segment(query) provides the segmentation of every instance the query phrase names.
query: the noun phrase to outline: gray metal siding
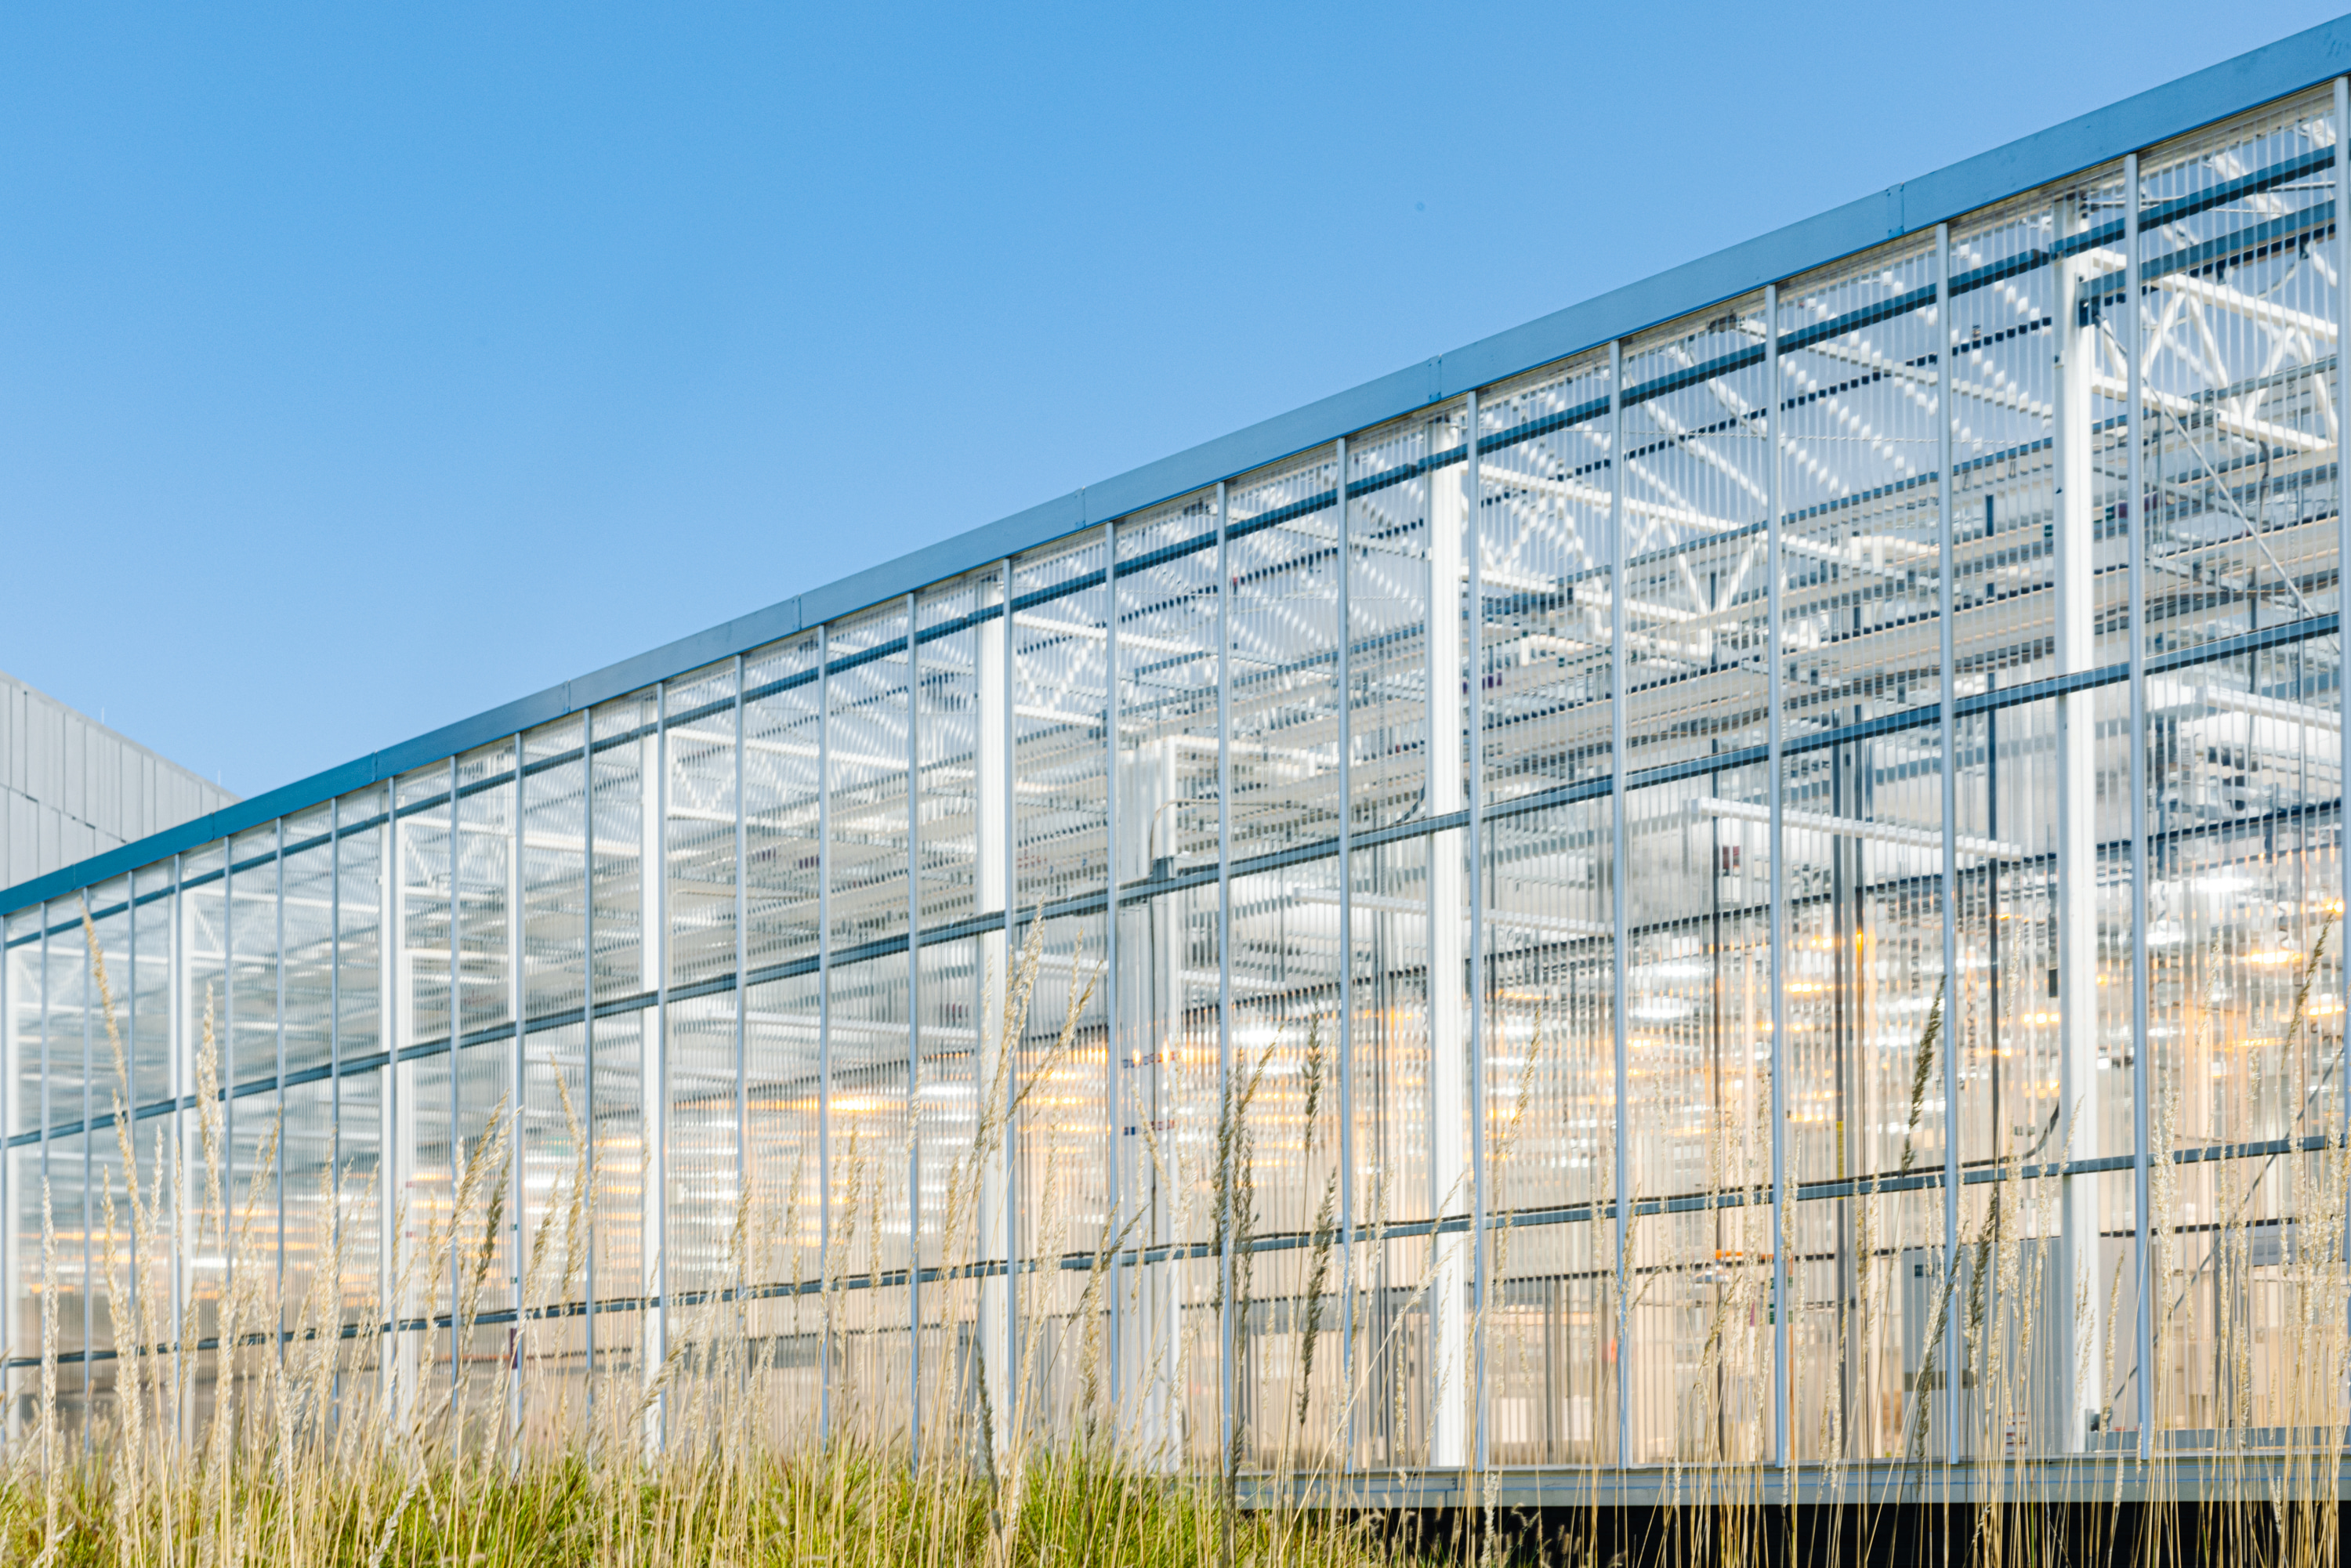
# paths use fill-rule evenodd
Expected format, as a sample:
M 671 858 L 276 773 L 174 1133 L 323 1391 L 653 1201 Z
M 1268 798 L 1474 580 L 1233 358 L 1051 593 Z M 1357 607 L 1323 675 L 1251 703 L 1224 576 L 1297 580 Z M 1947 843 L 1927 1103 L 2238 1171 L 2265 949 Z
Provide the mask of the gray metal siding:
M 235 802 L 237 797 L 5 673 L 0 675 L 0 886 L 10 886 L 105 852 Z

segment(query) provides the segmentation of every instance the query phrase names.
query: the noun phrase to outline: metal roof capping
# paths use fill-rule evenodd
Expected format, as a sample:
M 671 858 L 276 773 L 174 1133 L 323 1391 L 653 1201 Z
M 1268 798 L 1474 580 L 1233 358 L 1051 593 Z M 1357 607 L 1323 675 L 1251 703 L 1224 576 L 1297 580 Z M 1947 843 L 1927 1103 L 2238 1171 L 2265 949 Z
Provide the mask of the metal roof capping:
M 1192 448 L 992 522 L 597 671 L 444 727 L 0 893 L 0 915 L 24 908 L 597 704 L 1249 472 L 1322 444 L 1707 308 L 2099 165 L 2351 72 L 2351 16 L 2336 19 L 2058 125 Z M 1951 281 L 1955 292 L 2041 260 L 2033 256 Z M 1905 298 L 1876 308 L 1890 314 L 1913 303 Z M 1625 400 L 1667 389 L 1628 388 Z M 1689 375 L 1720 373 L 1720 365 L 1699 367 Z

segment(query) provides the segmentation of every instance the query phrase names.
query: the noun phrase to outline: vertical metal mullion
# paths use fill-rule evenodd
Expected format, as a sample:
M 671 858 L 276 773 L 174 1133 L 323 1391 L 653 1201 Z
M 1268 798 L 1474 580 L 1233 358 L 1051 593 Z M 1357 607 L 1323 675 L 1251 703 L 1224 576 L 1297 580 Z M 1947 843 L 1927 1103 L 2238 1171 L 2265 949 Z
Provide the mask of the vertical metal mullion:
M 1120 705 L 1115 520 L 1102 527 L 1105 652 L 1105 953 L 1104 970 L 1105 1063 L 1107 1239 L 1114 1241 L 1123 1235 L 1124 1066 L 1121 1055 L 1119 969 L 1119 792 Z M 1116 1413 L 1122 1391 L 1123 1311 L 1124 1291 L 1117 1259 L 1113 1259 L 1109 1282 L 1108 1322 L 1108 1408 Z
M 173 1437 L 185 1444 L 193 1350 L 180 1339 L 189 1290 L 189 1252 L 192 1240 L 188 1215 L 193 1170 L 187 1156 L 185 1120 L 192 1099 L 187 1065 L 189 1043 L 187 943 L 183 926 L 186 917 L 183 852 L 173 854 L 167 965 L 168 1088 L 174 1108 L 168 1134 L 172 1186 L 170 1342 L 173 1354 Z
M 640 937 L 653 947 L 655 978 L 652 1039 L 641 1043 L 641 1101 L 649 1100 L 652 1113 L 643 1132 L 644 1180 L 649 1183 L 657 1230 L 651 1277 L 640 1286 L 649 1296 L 647 1321 L 653 1335 L 643 1375 L 654 1397 L 647 1414 L 649 1444 L 657 1448 L 666 1445 L 668 1399 L 656 1382 L 667 1359 L 672 1325 L 669 1322 L 672 1166 L 670 1142 L 672 1105 L 667 1007 L 671 977 L 667 872 L 669 780 L 666 724 L 668 681 L 654 685 L 654 822 L 648 836 L 641 830 L 641 855 L 649 836 L 652 863 L 640 871 L 641 919 L 653 926 Z
M 1222 480 L 1217 486 L 1217 1016 L 1220 1139 L 1230 1139 L 1232 1116 L 1230 874 L 1231 863 L 1231 598 L 1233 586 L 1229 549 L 1228 487 Z M 1234 1225 L 1231 1205 L 1235 1184 L 1229 1160 L 1224 1160 L 1221 1190 L 1217 1197 L 1219 1216 L 1219 1373 L 1220 1473 L 1230 1474 L 1237 1411 L 1235 1406 Z
M 738 1202 L 753 1176 L 748 1128 L 747 1067 L 747 807 L 746 787 L 747 661 L 740 653 L 734 659 L 734 967 L 735 1126 Z M 748 1341 L 748 1316 L 746 1293 L 749 1270 L 748 1259 L 738 1249 L 733 1285 L 737 1291 L 738 1322 Z
M 120 1064 L 117 1083 L 120 1098 L 117 1113 L 123 1121 L 118 1145 L 128 1151 L 124 1177 L 133 1230 L 125 1294 L 127 1314 L 118 1310 L 114 1333 L 120 1359 L 123 1323 L 137 1324 L 140 1320 L 139 1293 L 141 1273 L 136 1218 L 138 1210 L 138 1164 L 136 1140 L 138 1093 L 136 1079 L 139 1036 L 139 868 L 129 875 L 126 912 L 126 963 Z M 5 1030 L 5 955 L 0 953 L 0 1030 Z M 5 1116 L 0 1114 L 0 1165 L 5 1165 Z M 153 1347 L 135 1340 L 129 1354 L 144 1357 Z M 8 1260 L 0 1256 L 0 1270 L 5 1270 Z M 0 1279 L 0 1291 L 5 1291 L 5 1279 Z M 5 1373 L 0 1371 L 0 1385 L 5 1385 Z M 10 1343 L 0 1336 L 0 1346 Z
M 2346 322 L 2351 324 L 2351 223 L 2346 223 L 2346 196 L 2351 196 L 2351 168 L 2346 168 L 2346 155 L 2351 150 L 2351 78 L 2337 77 L 2332 84 L 2335 159 L 2334 171 L 2335 295 L 2337 341 L 2341 343 Z M 2351 678 L 2344 678 L 2351 669 L 2351 604 L 2338 603 L 2337 638 L 2339 713 L 2337 846 L 2339 885 L 2346 922 L 2351 922 Z M 2351 381 L 2338 351 L 2335 372 L 2335 404 L 2336 423 L 2335 497 L 2337 507 L 2338 578 L 2351 567 L 2351 483 L 2346 483 L 2345 456 L 2346 426 L 2351 424 Z M 2351 1191 L 2346 1191 L 2344 1231 L 2337 1243 L 2337 1256 L 2351 1258 Z M 2351 996 L 2351 962 L 2337 939 L 2338 989 Z M 2346 1326 L 2351 1329 L 2351 1294 L 2346 1294 Z
M 831 923 L 831 838 L 830 829 L 831 629 L 829 623 L 818 628 L 819 737 L 818 745 L 819 888 L 818 893 L 819 1065 L 818 1134 L 820 1230 L 819 1253 L 820 1298 L 823 1304 L 820 1323 L 819 1438 L 831 1439 L 833 1366 L 832 1224 L 831 1167 L 831 1023 L 832 936 Z
M 448 1247 L 450 1383 L 453 1388 L 458 1386 L 463 1362 L 458 1281 L 463 1277 L 456 1203 L 463 1175 L 459 1052 L 462 1020 L 461 997 L 459 824 L 461 812 L 458 758 L 453 755 L 448 761 L 447 833 L 447 940 L 448 967 L 446 984 L 449 1178 L 452 1207 Z M 284 1113 L 281 1088 L 279 1113 Z
M 94 1113 L 92 1014 L 96 994 L 96 959 L 84 943 L 81 959 L 85 971 L 81 999 L 82 1049 L 81 1079 L 82 1088 L 81 1134 L 83 1166 L 80 1221 L 83 1289 L 81 1378 L 86 1408 L 92 1390 L 96 1292 L 86 1288 L 93 1270 L 93 1187 L 95 1139 L 90 1131 Z M 82 1437 L 85 1455 L 93 1449 L 95 1437 L 94 1423 L 84 1421 Z M 84 899 L 80 906 L 86 915 L 89 906 Z
M 592 1176 L 596 1128 L 595 977 L 596 967 L 594 921 L 596 898 L 595 866 L 594 709 L 582 712 L 583 878 L 582 971 L 583 975 L 582 1039 L 583 1103 L 587 1110 L 581 1134 L 587 1141 L 588 1148 L 575 1152 L 575 1158 L 586 1159 Z M 596 1383 L 596 1248 L 590 1244 L 584 1251 L 582 1279 L 584 1297 L 582 1324 L 586 1369 L 585 1399 L 593 1409 Z M 588 1219 L 592 1235 L 599 1197 L 590 1183 Z
M 1479 398 L 1474 389 L 1466 396 L 1467 451 L 1465 545 L 1468 601 L 1467 660 L 1470 676 L 1468 707 L 1468 804 L 1469 1013 L 1468 1042 L 1471 1222 L 1471 1432 L 1473 1465 L 1482 1471 L 1488 1461 L 1486 1340 L 1489 1281 L 1486 1130 L 1487 1105 L 1486 997 L 1489 984 L 1483 915 L 1488 896 L 1484 826 L 1482 509 Z
M 521 1363 L 527 1261 L 527 1228 L 524 1139 L 528 1131 L 527 1099 L 528 1082 L 526 1024 L 527 884 L 525 869 L 527 777 L 525 736 L 518 731 L 513 738 L 513 796 L 510 807 L 507 926 L 509 1015 L 513 1034 L 508 1124 L 508 1288 L 515 1325 L 508 1347 L 509 1432 L 519 1433 L 523 1406 Z
M 278 1156 L 274 1162 L 277 1202 L 276 1249 L 277 1299 L 274 1310 L 277 1321 L 276 1351 L 282 1366 L 287 1343 L 287 1325 L 285 1320 L 286 1244 L 286 1165 L 284 1132 L 287 1124 L 286 976 L 285 864 L 286 822 L 281 816 L 275 822 L 275 912 L 276 1049 L 277 1105 Z
M 2130 723 L 2130 768 L 2133 1157 L 2136 1249 L 2138 1458 L 2149 1458 L 2154 1418 L 2150 1225 L 2150 1156 L 2147 921 L 2148 865 L 2146 815 L 2147 753 L 2145 557 L 2148 525 L 2142 470 L 2142 369 L 2139 160 L 2135 152 L 2125 158 L 2126 325 L 2127 479 L 2126 537 L 2128 545 Z
M 1336 601 L 1339 715 L 1339 952 L 1338 1212 L 1341 1380 L 1340 1469 L 1352 1469 L 1353 1272 L 1353 854 L 1352 601 L 1353 550 L 1348 495 L 1350 451 L 1343 436 L 1335 443 L 1337 528 L 1339 563 Z
M 1020 1429 L 1020 1285 L 1019 1080 L 1019 1040 L 1008 1037 L 1001 1043 L 1005 1083 L 1001 1136 L 1003 1179 L 1001 1191 L 1005 1318 L 1003 1326 L 1006 1380 L 1005 1437 L 1015 1441 Z M 1002 840 L 1007 998 L 1019 952 L 1017 828 L 1017 650 L 1014 567 L 1009 557 L 998 563 L 1005 630 L 999 679 L 1001 757 L 1005 774 L 1002 783 Z
M 1937 225 L 1936 297 L 1938 566 L 1941 578 L 1938 650 L 1941 670 L 1939 721 L 1942 732 L 1940 783 L 1944 831 L 1941 861 L 1943 998 L 1943 1219 L 1946 1281 L 1956 1279 L 1959 1265 L 1960 1088 L 1956 1022 L 1962 1015 L 1959 994 L 1957 840 L 1959 830 L 1956 755 L 1958 749 L 1954 631 L 1954 524 L 1952 508 L 1953 412 L 1951 366 L 1956 341 L 1951 327 L 1949 283 L 1951 256 L 1949 224 Z M 1947 1312 L 1943 1356 L 1947 1457 L 1959 1458 L 1964 1372 L 1959 1360 L 1962 1343 L 1958 1315 Z
M 13 1351 L 16 1328 L 14 1301 L 22 1283 L 24 1261 L 21 1228 L 11 1238 L 5 1216 L 16 1213 L 13 1177 L 15 1138 L 18 1109 L 16 1080 L 21 1074 L 21 1059 L 0 1050 L 0 1350 Z M 6 921 L 0 917 L 0 1042 L 16 1038 L 11 1023 L 14 1000 L 9 977 L 12 968 L 5 941 Z M 17 1407 L 8 1367 L 0 1360 L 0 1451 L 12 1446 L 16 1438 L 14 1413 Z
M 1628 836 L 1625 824 L 1626 720 L 1624 501 L 1623 341 L 1616 339 L 1610 343 L 1610 614 L 1611 618 L 1612 1018 L 1614 1123 L 1614 1182 L 1616 1403 L 1615 1464 L 1622 1469 L 1631 1457 L 1632 1382 L 1626 1372 L 1630 1322 L 1631 1276 L 1629 1251 L 1631 1188 L 1628 1113 L 1629 1056 L 1626 1009 L 1628 1003 Z
M 921 1053 L 920 946 L 920 727 L 919 604 L 915 592 L 905 594 L 906 709 L 906 990 L 908 1020 L 906 1094 L 907 1140 L 906 1200 L 908 1223 L 906 1268 L 910 1362 L 910 1447 L 918 1464 L 922 1449 L 921 1148 L 920 1129 Z
M 1783 740 L 1782 713 L 1784 684 L 1782 532 L 1778 417 L 1781 402 L 1777 284 L 1765 287 L 1767 571 L 1767 744 L 1770 802 L 1770 998 L 1771 1030 L 1770 1059 L 1771 1169 L 1773 1220 L 1771 1308 L 1773 1336 L 1772 1458 L 1783 1467 L 1791 1462 L 1788 1410 L 1789 1355 L 1787 1238 L 1790 1227 L 1786 1156 L 1784 960 L 1787 909 L 1783 821 Z
M 56 1226 L 49 1173 L 50 1145 L 50 1088 L 54 1072 L 50 1040 L 54 1000 L 49 954 L 49 913 L 46 903 L 37 908 L 39 925 L 40 1059 L 38 1134 L 38 1160 L 42 1190 L 43 1261 L 41 1279 L 45 1313 L 55 1285 L 51 1273 L 55 1257 L 48 1239 Z M 44 1466 L 57 1462 L 47 1442 L 47 1427 L 54 1423 L 44 1416 L 40 1458 Z M 224 883 L 228 877 L 224 857 Z
M 0 1348 L 14 1351 L 16 1329 L 15 1301 L 24 1278 L 24 1239 L 19 1226 L 12 1238 L 6 1216 L 19 1212 L 11 1206 L 17 1200 L 13 1180 L 15 1138 L 18 1113 L 16 1080 L 22 1075 L 21 1057 L 10 1055 L 0 1061 Z M 0 1038 L 17 1039 L 10 1022 L 15 1001 L 9 977 L 13 968 L 5 940 L 6 922 L 0 918 Z M 14 1396 L 9 1368 L 0 1363 L 0 1450 L 12 1447 L 16 1439 L 15 1414 L 19 1403 Z
M 343 1219 L 341 1120 L 342 1116 L 340 1012 L 340 986 L 342 942 L 340 867 L 342 849 L 340 795 L 329 800 L 328 845 L 329 879 L 328 962 L 329 1010 L 329 1257 L 341 1260 Z M 340 1360 L 333 1379 L 331 1393 L 339 1412 L 341 1375 Z M 340 1270 L 331 1288 L 340 1301 L 342 1284 Z
M 171 1346 L 172 1385 L 172 1437 L 184 1443 L 189 1351 L 179 1337 L 185 1312 L 188 1260 L 187 1199 L 191 1174 L 186 1156 L 184 1123 L 189 1099 L 184 1060 L 188 1040 L 185 956 L 184 855 L 175 852 L 172 858 L 172 883 L 168 904 L 166 976 L 167 1091 L 173 1107 L 165 1136 L 171 1156 L 172 1207 L 168 1333 L 165 1342 Z
M 377 1302 L 381 1312 L 378 1370 L 378 1390 L 395 1406 L 408 1393 L 398 1382 L 402 1340 L 399 1321 L 402 1303 L 396 1297 L 397 1257 L 403 1241 L 396 1220 L 404 1204 L 404 1185 L 412 1175 L 398 1139 L 400 1103 L 400 918 L 404 902 L 399 897 L 400 853 L 399 782 L 396 776 L 384 784 L 384 846 L 378 887 L 378 944 L 379 1027 L 384 1059 L 378 1118 Z M 193 1404 L 193 1366 L 189 1367 L 189 1403 Z M 192 1192 L 194 1179 L 192 1162 L 188 1184 Z
M 220 1151 L 223 1205 L 235 1207 L 235 1037 L 236 997 L 235 957 L 235 838 L 222 838 L 221 880 L 223 903 L 222 938 L 222 1021 L 214 1041 L 215 1078 L 222 1124 Z M 225 1213 L 222 1216 L 220 1301 L 225 1303 L 242 1260 L 241 1252 L 225 1222 Z M 225 1368 L 221 1360 L 230 1349 L 224 1344 L 216 1349 L 216 1374 Z M 45 1147 L 43 1165 L 45 1184 L 48 1162 Z

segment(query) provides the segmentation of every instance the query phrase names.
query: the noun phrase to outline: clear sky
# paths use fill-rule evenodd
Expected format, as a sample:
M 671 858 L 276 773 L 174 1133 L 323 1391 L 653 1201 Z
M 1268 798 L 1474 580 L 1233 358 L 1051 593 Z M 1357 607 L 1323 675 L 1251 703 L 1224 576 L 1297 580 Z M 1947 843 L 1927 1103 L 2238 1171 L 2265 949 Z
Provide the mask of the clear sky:
M 269 789 L 2065 119 L 2326 19 L 2327 5 L 2001 0 L 1959 6 L 1816 5 L 653 6 L 10 5 L 0 26 L 0 665 L 242 793 Z

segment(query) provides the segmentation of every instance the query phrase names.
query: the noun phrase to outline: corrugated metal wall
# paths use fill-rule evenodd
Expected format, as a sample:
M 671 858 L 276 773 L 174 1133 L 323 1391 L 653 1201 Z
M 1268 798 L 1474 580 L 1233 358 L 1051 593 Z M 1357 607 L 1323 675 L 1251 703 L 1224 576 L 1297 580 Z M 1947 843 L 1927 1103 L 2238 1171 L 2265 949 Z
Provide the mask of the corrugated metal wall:
M 0 886 L 11 886 L 235 801 L 235 795 L 188 771 L 10 675 L 0 673 Z

